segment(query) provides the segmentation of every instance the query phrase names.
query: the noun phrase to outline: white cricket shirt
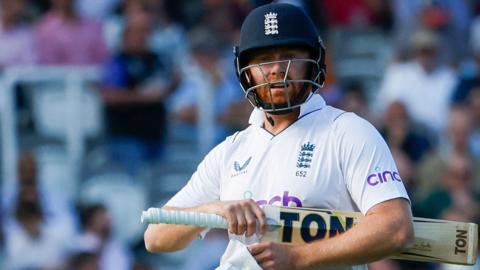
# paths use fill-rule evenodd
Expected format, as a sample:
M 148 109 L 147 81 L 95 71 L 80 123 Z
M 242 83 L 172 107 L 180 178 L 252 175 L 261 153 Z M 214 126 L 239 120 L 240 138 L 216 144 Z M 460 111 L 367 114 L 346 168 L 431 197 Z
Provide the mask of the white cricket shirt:
M 191 207 L 214 200 L 237 200 L 250 198 L 256 201 L 258 205 L 268 204 L 354 211 L 360 211 L 365 214 L 372 206 L 387 200 L 400 197 L 409 199 L 387 145 L 375 128 L 365 120 L 352 113 L 348 113 L 327 105 L 321 96 L 315 94 L 302 106 L 298 120 L 277 135 L 273 135 L 263 128 L 263 112 L 254 109 L 250 118 L 250 126 L 244 130 L 234 134 L 211 150 L 200 164 L 187 185 L 170 200 L 166 205 L 180 207 Z

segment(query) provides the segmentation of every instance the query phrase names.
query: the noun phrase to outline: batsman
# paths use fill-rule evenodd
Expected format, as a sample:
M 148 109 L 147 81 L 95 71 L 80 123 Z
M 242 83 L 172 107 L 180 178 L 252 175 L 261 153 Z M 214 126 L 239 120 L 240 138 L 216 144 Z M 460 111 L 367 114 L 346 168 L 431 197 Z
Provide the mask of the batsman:
M 229 237 L 245 244 L 250 255 L 262 269 L 322 269 L 327 266 L 336 269 L 368 269 L 364 264 L 395 254 L 409 245 L 414 237 L 409 198 L 387 145 L 375 128 L 365 120 L 354 114 L 329 106 L 316 91 L 324 85 L 326 71 L 325 49 L 312 21 L 301 8 L 289 4 L 274 3 L 258 7 L 249 14 L 242 24 L 239 43 L 234 49 L 234 62 L 239 81 L 247 99 L 254 107 L 247 128 L 228 137 L 207 154 L 189 181 L 163 208 L 211 213 L 223 216 L 229 223 Z M 267 204 L 362 212 L 366 216 L 351 229 L 336 237 L 314 241 L 306 244 L 288 245 L 269 242 L 258 242 L 256 236 L 265 233 L 266 219 L 261 207 Z M 149 252 L 168 252 L 185 248 L 196 238 L 205 234 L 207 229 L 200 227 L 165 224 L 150 224 L 143 237 Z

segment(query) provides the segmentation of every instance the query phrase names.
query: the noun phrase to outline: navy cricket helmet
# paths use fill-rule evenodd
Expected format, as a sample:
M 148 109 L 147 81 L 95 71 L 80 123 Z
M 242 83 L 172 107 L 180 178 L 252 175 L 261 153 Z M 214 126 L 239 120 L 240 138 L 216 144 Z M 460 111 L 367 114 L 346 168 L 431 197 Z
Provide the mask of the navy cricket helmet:
M 280 113 L 286 113 L 306 102 L 308 96 L 318 88 L 323 86 L 326 71 L 325 58 L 325 48 L 313 22 L 303 9 L 290 4 L 278 3 L 272 3 L 255 8 L 245 19 L 241 28 L 239 44 L 234 47 L 236 73 L 246 97 L 254 107 L 267 112 Z M 249 56 L 254 55 L 256 50 L 274 47 L 290 47 L 306 48 L 310 55 L 308 59 L 283 59 L 279 61 L 248 65 Z M 287 103 L 277 104 L 260 99 L 257 93 L 259 87 L 267 87 L 270 91 L 274 84 L 283 83 L 285 90 L 290 83 L 303 83 L 303 88 L 297 96 L 290 99 L 286 90 Z M 264 83 L 253 84 L 249 78 L 249 72 L 253 67 L 264 71 L 264 66 L 282 62 L 287 67 L 283 80 L 274 82 L 268 81 L 264 72 Z M 289 79 L 288 72 L 290 66 L 301 62 L 306 63 L 309 67 L 305 78 Z M 310 91 L 306 91 L 310 86 Z

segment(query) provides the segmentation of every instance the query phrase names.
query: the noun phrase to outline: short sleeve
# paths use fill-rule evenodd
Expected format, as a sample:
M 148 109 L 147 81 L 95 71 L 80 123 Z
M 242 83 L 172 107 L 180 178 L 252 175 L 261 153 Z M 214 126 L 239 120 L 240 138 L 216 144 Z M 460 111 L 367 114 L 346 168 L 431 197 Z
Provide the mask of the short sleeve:
M 345 184 L 353 200 L 362 213 L 366 213 L 372 206 L 385 201 L 396 198 L 404 198 L 409 200 L 409 198 L 390 151 L 386 143 L 377 130 L 368 122 L 352 113 L 343 113 L 335 122 L 337 135 L 339 139 L 338 144 L 339 157 L 344 176 Z
M 225 141 L 218 145 L 208 153 L 199 165 L 189 181 L 178 193 L 167 202 L 166 206 L 181 207 L 191 207 L 215 200 L 219 200 L 221 172 L 221 169 L 224 158 L 225 149 L 227 142 Z

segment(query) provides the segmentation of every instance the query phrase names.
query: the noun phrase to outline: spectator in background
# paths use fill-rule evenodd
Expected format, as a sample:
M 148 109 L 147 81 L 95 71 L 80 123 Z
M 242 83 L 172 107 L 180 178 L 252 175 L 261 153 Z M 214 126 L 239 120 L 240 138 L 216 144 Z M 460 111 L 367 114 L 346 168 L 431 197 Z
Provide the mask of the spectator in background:
M 69 203 L 62 195 L 55 191 L 44 188 L 38 178 L 38 170 L 36 157 L 32 152 L 26 151 L 21 153 L 18 162 L 18 182 L 4 185 L 4 189 L 2 195 L 2 217 L 7 225 L 15 225 L 12 227 L 17 227 L 16 215 L 19 204 L 17 203 L 27 200 L 37 205 L 41 212 L 41 216 L 42 224 L 48 227 L 54 226 L 57 234 L 65 239 L 70 239 L 75 232 L 75 226 L 76 226 L 73 209 L 71 208 Z
M 19 65 L 31 65 L 36 62 L 35 47 L 32 29 L 30 25 L 26 22 L 25 13 L 27 9 L 25 0 L 0 0 L 0 69 L 10 66 Z
M 473 123 L 473 128 L 470 141 L 470 146 L 472 154 L 476 160 L 480 160 L 480 85 L 472 89 L 469 94 L 468 100 L 468 104 L 471 109 L 472 113 Z M 480 186 L 480 182 L 476 184 Z
M 222 138 L 232 132 L 230 128 L 234 129 L 246 125 L 245 120 L 252 110 L 251 106 L 245 100 L 239 86 L 236 75 L 233 71 L 229 72 L 223 65 L 221 53 L 223 47 L 220 43 L 216 43 L 214 33 L 208 28 L 200 27 L 192 31 L 191 35 L 192 47 L 192 57 L 186 67 L 184 79 L 169 101 L 169 110 L 175 120 L 182 123 L 195 127 L 200 106 L 204 105 L 202 101 L 209 93 L 215 97 L 214 99 L 206 98 L 213 101 L 213 113 L 216 121 L 215 140 Z M 190 134 L 190 136 L 195 136 L 195 134 Z
M 398 149 L 393 149 L 392 154 L 398 169 L 398 171 L 409 195 L 409 196 L 413 197 L 414 202 L 415 189 L 414 168 L 415 170 L 414 164 L 411 160 L 406 153 Z
M 480 16 L 473 21 L 471 28 L 470 45 L 472 53 L 472 57 L 463 63 L 459 70 L 459 74 L 457 79 L 457 83 L 452 94 L 451 101 L 454 104 L 463 104 L 468 103 L 467 97 L 472 89 L 480 86 Z
M 122 49 L 123 39 L 123 34 L 125 30 L 126 25 L 132 16 L 134 17 L 136 14 L 149 11 L 149 8 L 145 0 L 122 0 L 117 6 L 112 14 L 105 18 L 103 22 L 103 33 L 107 46 L 109 52 L 111 53 L 116 52 Z
M 142 12 L 150 12 L 152 19 L 151 33 L 149 37 L 148 44 L 149 49 L 157 54 L 162 58 L 166 68 L 172 72 L 179 68 L 180 63 L 183 63 L 189 55 L 189 41 L 182 26 L 173 21 L 170 6 L 172 5 L 170 1 L 158 0 L 122 0 L 114 14 L 110 15 L 105 19 L 103 27 L 104 34 L 109 51 L 118 51 L 122 45 L 122 35 L 128 22 L 132 16 Z
M 448 64 L 456 64 L 464 57 L 468 54 L 468 44 L 467 46 L 468 29 L 472 16 L 471 11 L 472 1 L 466 0 L 434 0 L 430 1 L 418 0 L 394 0 L 382 2 L 392 2 L 392 9 L 395 21 L 394 25 L 395 29 L 394 34 L 394 46 L 400 57 L 404 57 L 408 54 L 409 40 L 417 28 L 426 28 L 436 32 L 440 35 L 439 39 L 441 39 L 440 45 L 442 53 L 439 57 L 442 61 Z
M 132 270 L 154 270 L 151 265 L 145 262 L 140 261 L 136 261 L 133 266 Z
M 47 217 L 48 215 L 41 203 L 39 194 L 37 189 L 33 183 L 25 183 L 19 187 L 19 193 L 16 201 L 13 218 L 6 225 L 6 268 L 11 270 L 38 269 L 54 270 L 62 266 L 65 262 L 70 245 L 69 238 L 62 235 L 62 231 L 57 229 L 56 224 L 48 223 Z
M 98 255 L 98 270 L 109 270 L 113 269 L 118 270 L 130 270 L 132 266 L 131 257 L 127 247 L 112 235 L 112 226 L 110 216 L 106 207 L 101 204 L 94 204 L 81 207 L 80 210 L 80 218 L 83 232 L 77 240 L 76 247 L 80 250 L 79 254 L 85 253 Z M 89 267 L 92 267 L 96 259 L 92 258 L 91 262 Z M 94 268 L 87 268 L 90 269 L 96 269 Z
M 480 183 L 480 162 L 472 156 L 471 148 L 469 143 L 473 126 L 471 110 L 467 107 L 463 106 L 454 106 L 451 110 L 447 128 L 444 134 L 440 140 L 440 144 L 435 151 L 428 154 L 420 163 L 418 169 L 418 192 L 422 199 L 438 186 L 440 181 L 445 173 L 444 169 L 452 157 L 457 156 L 467 159 L 470 164 L 471 176 L 473 178 L 472 183 Z M 471 186 L 477 188 L 476 192 L 480 191 L 480 186 L 476 184 Z
M 80 253 L 73 254 L 70 258 L 67 265 L 67 269 L 70 270 L 99 270 L 99 261 L 98 263 L 99 258 L 98 254 L 94 253 L 84 252 L 78 252 Z
M 121 1 L 119 0 L 77 0 L 76 3 L 76 8 L 79 12 L 80 15 L 89 18 L 95 18 L 101 20 L 105 19 L 110 13 L 112 13 L 115 7 Z
M 449 100 L 455 81 L 455 75 L 452 70 L 444 66 L 439 65 L 438 60 L 438 49 L 439 43 L 438 36 L 433 32 L 426 30 L 420 30 L 412 36 L 411 45 L 414 54 L 414 58 L 410 61 L 406 63 L 396 63 L 391 65 L 386 72 L 378 94 L 379 108 L 384 110 L 392 101 L 401 101 L 406 107 L 413 121 L 426 126 L 430 130 L 435 133 L 441 133 L 444 128 L 445 123 L 444 119 L 448 117 Z
M 390 1 L 376 0 L 347 0 L 341 1 L 331 0 L 319 1 L 319 2 L 323 2 L 323 6 L 324 14 L 316 17 L 320 17 L 322 16 L 327 18 L 327 24 L 331 27 L 361 27 L 378 26 L 385 30 L 391 29 L 393 22 L 391 6 Z
M 430 218 L 438 218 L 447 217 L 448 212 L 452 212 L 452 210 L 459 211 L 460 215 L 465 217 L 465 221 L 476 221 L 479 216 L 479 206 L 478 195 L 473 188 L 473 180 L 471 160 L 467 156 L 457 153 L 453 153 L 447 163 L 445 173 L 442 178 L 442 183 L 435 188 L 417 207 L 415 215 Z
M 102 34 L 102 30 L 100 22 L 82 17 L 75 9 L 75 0 L 51 0 L 52 8 L 38 23 L 36 27 L 37 50 L 40 64 L 57 65 L 93 65 L 100 64 L 104 61 L 107 54 L 106 46 Z
M 179 24 L 173 21 L 172 15 L 169 9 L 168 1 L 164 0 L 147 0 L 147 4 L 152 11 L 153 19 L 153 29 L 151 37 L 149 41 L 149 47 L 156 53 L 164 59 L 169 72 L 174 72 L 181 69 L 183 64 L 185 64 L 190 54 L 190 45 L 188 37 L 183 27 Z
M 37 20 L 47 12 L 49 11 L 51 5 L 50 2 L 52 0 L 26 0 L 28 4 L 27 3 L 30 12 L 32 13 L 32 19 Z
M 215 37 L 215 41 L 219 47 L 218 48 L 221 54 L 223 49 L 228 49 L 228 53 L 231 53 L 231 46 L 237 37 L 240 26 L 243 19 L 238 17 L 243 11 L 240 6 L 234 6 L 233 1 L 203 1 L 202 13 L 201 20 L 198 27 L 205 27 L 214 33 Z
M 38 178 L 36 157 L 30 152 L 21 152 L 18 163 L 18 182 L 13 185 L 5 185 L 2 196 L 2 217 L 4 222 L 5 234 L 6 269 L 33 269 L 55 269 L 63 265 L 70 247 L 70 243 L 74 230 L 73 214 L 60 195 L 48 190 L 43 189 L 40 184 Z
M 380 128 L 380 132 L 391 149 L 396 149 L 400 150 L 406 154 L 411 161 L 418 162 L 428 151 L 432 149 L 431 144 L 427 137 L 418 132 L 414 123 L 412 123 L 404 104 L 398 101 L 393 101 L 388 107 L 384 116 L 383 123 Z
M 161 157 L 166 133 L 166 117 L 164 100 L 176 86 L 178 79 L 176 75 L 166 73 L 162 59 L 148 48 L 148 42 L 151 32 L 151 17 L 147 10 L 139 9 L 137 13 L 129 15 L 123 35 L 122 49 L 113 55 L 104 66 L 104 75 L 101 94 L 105 107 L 109 150 L 113 159 L 121 163 L 130 173 L 135 174 L 144 162 L 157 160 Z
M 347 83 L 343 89 L 342 94 L 340 98 L 340 103 L 338 106 L 343 110 L 356 113 L 358 115 L 368 120 L 373 123 L 377 122 L 371 114 L 369 110 L 368 102 L 364 87 L 360 82 L 356 81 L 352 81 Z
M 26 0 L 0 0 L 0 72 L 9 67 L 16 66 L 27 66 L 35 64 L 37 60 L 33 31 L 31 25 L 27 22 L 26 17 L 27 5 Z M 21 84 L 15 84 L 15 94 L 16 104 L 20 128 L 29 128 L 30 120 L 30 115 L 28 103 L 28 96 Z

